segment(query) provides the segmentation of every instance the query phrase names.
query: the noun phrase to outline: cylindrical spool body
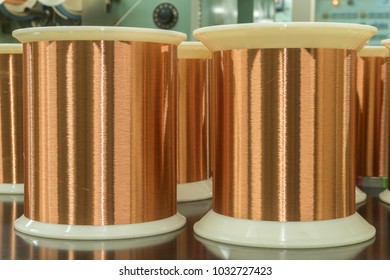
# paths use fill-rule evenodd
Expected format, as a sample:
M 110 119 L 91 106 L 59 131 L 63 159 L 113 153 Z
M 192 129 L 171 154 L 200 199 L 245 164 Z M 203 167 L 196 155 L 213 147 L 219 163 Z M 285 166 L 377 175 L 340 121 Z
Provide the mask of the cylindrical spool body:
M 233 221 L 246 221 L 248 227 L 256 226 L 273 225 L 275 232 L 261 239 L 261 234 L 246 239 L 242 236 L 219 237 L 220 241 L 255 246 L 286 247 L 311 247 L 332 246 L 358 242 L 345 235 L 346 240 L 329 240 L 306 242 L 293 232 L 291 236 L 279 240 L 281 227 L 292 225 L 313 225 L 313 230 L 319 230 L 318 223 L 355 217 L 355 171 L 354 165 L 355 145 L 355 122 L 354 118 L 356 53 L 375 32 L 375 28 L 361 25 L 306 23 L 270 23 L 201 28 L 193 34 L 213 52 L 212 67 L 215 74 L 211 81 L 219 86 L 214 86 L 215 102 L 215 162 L 213 174 L 214 199 L 213 210 L 195 228 L 196 233 L 212 239 L 216 232 L 211 233 L 207 231 L 208 222 L 219 220 L 218 226 L 223 227 L 223 219 L 232 226 Z M 367 224 L 366 236 L 374 236 L 374 229 Z
M 220 195 L 215 196 L 213 208 L 217 213 L 231 217 L 254 220 L 279 221 L 309 221 L 335 219 L 351 215 L 355 212 L 354 197 L 350 191 L 355 181 L 351 178 L 353 158 L 349 137 L 353 132 L 350 128 L 350 84 L 355 77 L 346 64 L 355 64 L 354 57 L 350 50 L 334 49 L 274 48 L 270 49 L 228 50 L 214 54 L 215 63 L 219 62 L 224 71 L 220 77 L 224 81 L 222 89 L 216 93 L 216 163 L 214 173 L 215 192 Z
M 390 155 L 390 147 L 389 149 L 390 142 L 388 138 L 389 136 L 388 132 L 389 130 L 388 121 L 389 117 L 388 113 L 390 113 L 387 111 L 386 119 L 387 125 L 386 129 L 387 137 L 386 139 L 387 141 L 386 145 L 387 151 L 385 155 L 387 159 L 387 164 L 386 169 L 387 175 L 388 177 L 390 173 L 389 170 L 390 166 L 388 162 Z M 389 85 L 388 81 L 390 81 L 390 70 L 387 67 L 386 73 L 385 81 L 386 80 L 385 92 L 387 99 L 385 104 L 385 108 L 389 108 L 390 103 L 389 92 Z M 380 193 L 379 198 L 384 202 L 390 204 L 390 186 L 388 183 L 387 185 L 387 189 Z M 390 49 L 390 39 L 386 39 L 381 41 L 381 44 L 387 48 L 389 51 Z M 390 67 L 390 63 L 387 63 L 387 66 L 388 67 Z
M 19 30 L 14 32 L 14 36 L 24 43 L 25 77 L 25 163 L 26 171 L 25 218 L 44 224 L 83 226 L 102 226 L 105 230 L 107 226 L 136 225 L 164 220 L 176 216 L 176 47 L 185 37 L 183 33 L 137 28 L 87 27 L 55 28 L 48 27 Z M 130 229 L 121 238 L 135 237 Z M 161 233 L 160 229 L 153 233 L 140 233 L 141 236 Z M 92 238 L 112 238 L 103 234 Z M 86 235 L 75 238 L 90 238 Z
M 178 188 L 177 199 L 179 202 L 203 199 L 211 198 L 210 161 L 209 119 L 209 70 L 211 57 L 211 53 L 204 45 L 199 42 L 182 42 L 178 47 L 178 139 L 177 176 Z
M 357 138 L 356 143 L 356 172 L 358 185 L 363 186 L 377 186 L 381 187 L 387 183 L 387 152 L 386 141 L 387 135 L 386 128 L 388 124 L 386 120 L 387 114 L 387 78 L 389 51 L 384 47 L 371 47 L 367 46 L 358 52 L 357 71 L 357 89 L 356 134 Z
M 4 193 L 23 194 L 23 100 L 23 52 L 21 44 L 1 44 L 0 47 L 0 130 L 1 137 L 0 152 L 0 193 Z

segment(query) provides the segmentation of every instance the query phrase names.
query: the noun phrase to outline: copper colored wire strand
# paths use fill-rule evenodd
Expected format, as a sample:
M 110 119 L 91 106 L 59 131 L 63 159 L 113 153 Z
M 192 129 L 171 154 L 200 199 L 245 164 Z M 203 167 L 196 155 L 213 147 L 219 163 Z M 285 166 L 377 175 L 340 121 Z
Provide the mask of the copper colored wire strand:
M 215 197 L 212 210 L 223 215 L 245 219 L 271 221 L 309 221 L 333 219 L 349 216 L 355 212 L 354 188 L 355 176 L 355 113 L 354 108 L 355 100 L 356 52 L 347 50 L 334 49 L 240 49 L 213 53 L 213 73 L 212 80 L 215 97 L 215 158 L 213 179 Z
M 8 183 L 12 184 L 19 183 L 23 183 L 23 95 L 23 54 L 0 54 L 0 131 L 1 135 L 0 140 L 0 183 Z
M 387 107 L 385 106 L 387 97 L 386 92 L 387 88 L 386 81 L 388 63 L 388 57 L 359 57 L 357 64 L 357 118 L 356 163 L 356 172 L 357 176 L 370 176 L 379 177 L 387 175 L 385 156 L 386 152 L 385 145 L 386 124 L 385 120 Z
M 25 170 L 26 174 L 25 191 L 25 216 L 36 221 L 57 224 L 86 225 L 107 225 L 128 224 L 152 221 L 170 217 L 176 213 L 176 63 L 176 46 L 156 43 L 111 41 L 42 41 L 24 44 L 25 72 Z
M 187 183 L 205 180 L 209 178 L 209 162 L 208 111 L 209 86 L 208 75 L 209 59 L 179 59 L 178 63 L 178 142 L 177 163 L 178 161 L 177 171 L 178 183 Z

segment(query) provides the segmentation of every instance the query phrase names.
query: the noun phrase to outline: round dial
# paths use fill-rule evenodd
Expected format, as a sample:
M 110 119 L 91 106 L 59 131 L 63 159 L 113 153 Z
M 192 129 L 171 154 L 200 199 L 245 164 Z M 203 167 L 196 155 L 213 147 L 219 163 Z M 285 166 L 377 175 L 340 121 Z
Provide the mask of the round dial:
M 170 3 L 161 3 L 154 9 L 153 16 L 154 23 L 155 23 L 157 27 L 164 29 L 169 29 L 173 28 L 176 24 L 178 20 L 178 11 L 175 6 Z

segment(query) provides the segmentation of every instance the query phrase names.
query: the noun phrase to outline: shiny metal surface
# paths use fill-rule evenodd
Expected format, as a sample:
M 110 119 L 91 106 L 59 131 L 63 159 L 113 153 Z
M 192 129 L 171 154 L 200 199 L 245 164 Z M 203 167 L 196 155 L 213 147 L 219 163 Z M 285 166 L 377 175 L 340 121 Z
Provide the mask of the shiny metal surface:
M 387 176 L 387 151 L 386 142 L 387 132 L 386 134 L 387 126 L 386 121 L 387 115 L 386 111 L 388 102 L 387 98 L 388 85 L 387 85 L 389 61 L 388 57 L 358 57 L 357 64 L 357 74 L 356 131 L 356 149 L 356 175 L 361 176 L 380 177 Z
M 211 81 L 212 85 L 211 116 L 215 144 L 213 173 L 214 201 L 213 209 L 216 213 L 237 218 L 268 221 L 311 221 L 332 219 L 349 216 L 354 212 L 355 169 L 350 167 L 355 155 L 354 141 L 355 137 L 355 96 L 354 92 L 356 55 L 354 51 L 340 49 L 280 48 L 268 49 L 238 49 L 213 52 Z
M 179 57 L 177 70 L 178 74 L 177 107 L 178 116 L 177 123 L 178 130 L 177 171 L 177 183 L 187 183 L 205 180 L 210 177 L 209 158 L 209 136 L 208 117 L 209 84 L 208 77 L 209 59 L 180 59 Z
M 64 260 L 71 259 L 85 260 L 118 259 L 137 260 L 164 259 L 194 260 L 225 259 L 296 259 L 300 260 L 311 259 L 331 259 L 338 260 L 345 259 L 368 260 L 390 260 L 390 205 L 383 204 L 378 197 L 379 189 L 369 189 L 367 202 L 359 207 L 358 212 L 370 223 L 376 227 L 377 231 L 376 238 L 367 242 L 350 246 L 309 250 L 264 249 L 235 246 L 229 246 L 225 244 L 213 243 L 195 236 L 193 232 L 193 224 L 211 209 L 211 200 L 207 200 L 178 204 L 178 209 L 187 219 L 187 224 L 183 229 L 169 234 L 148 238 L 143 238 L 131 240 L 109 241 L 77 241 L 46 239 L 27 236 L 16 235 L 13 229 L 13 220 L 23 214 L 23 201 L 22 196 L 0 196 L 0 259 L 5 260 L 53 260 L 60 259 Z
M 23 55 L 21 54 L 0 54 L 0 135 L 0 182 L 14 184 L 19 183 L 23 183 L 23 98 L 23 78 L 22 74 L 23 70 Z
M 26 72 L 24 109 L 25 125 L 25 216 L 35 221 L 57 224 L 88 225 L 108 225 L 129 224 L 152 221 L 170 217 L 176 213 L 176 129 L 176 66 L 173 59 L 176 55 L 176 46 L 159 43 L 115 41 L 41 41 L 24 44 L 24 59 Z

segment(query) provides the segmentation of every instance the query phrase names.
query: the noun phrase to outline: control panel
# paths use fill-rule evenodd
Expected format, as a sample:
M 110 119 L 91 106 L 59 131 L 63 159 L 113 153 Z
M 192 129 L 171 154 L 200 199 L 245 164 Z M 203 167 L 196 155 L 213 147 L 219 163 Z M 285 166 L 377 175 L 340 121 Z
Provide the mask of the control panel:
M 390 0 L 369 0 L 371 1 L 363 0 L 317 0 L 315 7 L 315 21 L 320 22 L 341 22 L 365 24 L 374 26 L 378 28 L 378 33 L 369 41 L 369 45 L 381 45 L 380 41 L 384 39 L 390 39 Z

